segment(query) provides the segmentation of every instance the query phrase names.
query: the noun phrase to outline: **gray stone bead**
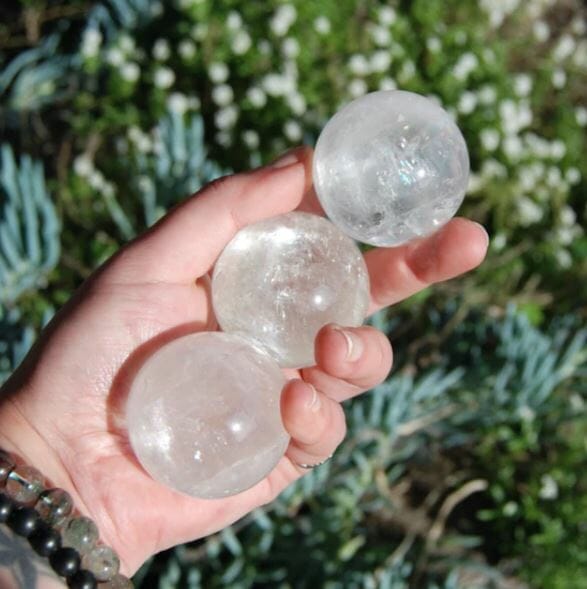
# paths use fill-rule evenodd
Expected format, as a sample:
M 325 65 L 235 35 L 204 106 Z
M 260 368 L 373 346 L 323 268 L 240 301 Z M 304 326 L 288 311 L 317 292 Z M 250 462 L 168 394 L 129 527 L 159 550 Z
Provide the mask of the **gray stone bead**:
M 10 473 L 15 467 L 15 462 L 11 456 L 7 452 L 0 450 L 0 487 L 4 486 L 5 483 Z
M 43 520 L 52 526 L 59 527 L 64 523 L 66 519 L 71 513 L 73 509 L 73 502 L 71 497 L 64 489 L 55 488 L 43 492 L 39 498 L 35 507 L 37 511 Z
M 97 546 L 86 554 L 82 561 L 82 566 L 94 574 L 98 581 L 107 581 L 113 578 L 118 572 L 120 564 L 119 558 L 113 550 L 107 546 Z
M 24 505 L 31 505 L 36 502 L 40 494 L 44 489 L 44 479 L 41 473 L 36 469 L 30 466 L 23 465 L 15 468 L 8 476 L 6 483 L 6 493 L 14 500 Z
M 103 583 L 98 583 L 98 589 L 133 589 L 133 585 L 131 581 L 126 577 L 120 574 L 114 576 L 111 580 Z
M 81 516 L 73 518 L 65 522 L 62 531 L 62 546 L 69 547 L 76 549 L 82 555 L 89 553 L 95 546 L 99 537 L 98 529 L 94 522 L 89 518 Z

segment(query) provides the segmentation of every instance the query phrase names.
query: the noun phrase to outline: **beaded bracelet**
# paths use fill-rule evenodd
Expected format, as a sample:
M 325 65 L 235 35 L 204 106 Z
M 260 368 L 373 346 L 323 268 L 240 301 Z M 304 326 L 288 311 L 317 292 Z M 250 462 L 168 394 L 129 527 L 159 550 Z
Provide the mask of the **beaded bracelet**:
M 75 511 L 70 495 L 63 489 L 45 487 L 45 480 L 39 471 L 32 467 L 18 464 L 11 455 L 0 449 L 0 523 L 5 523 L 17 534 L 27 539 L 33 550 L 42 557 L 47 557 L 52 568 L 57 574 L 65 578 L 69 589 L 132 589 L 132 582 L 126 577 L 118 573 L 120 561 L 113 549 L 99 543 L 98 529 L 93 521 Z

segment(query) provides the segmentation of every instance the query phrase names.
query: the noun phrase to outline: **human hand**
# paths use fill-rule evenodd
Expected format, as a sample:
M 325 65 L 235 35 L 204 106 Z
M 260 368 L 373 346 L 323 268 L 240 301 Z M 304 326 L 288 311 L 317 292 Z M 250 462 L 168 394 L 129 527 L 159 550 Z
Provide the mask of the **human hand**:
M 130 448 L 124 422 L 124 403 L 134 375 L 145 357 L 167 341 L 193 331 L 217 329 L 210 296 L 210 273 L 220 252 L 237 231 L 245 225 L 296 209 L 319 209 L 311 190 L 311 150 L 301 147 L 269 167 L 221 179 L 179 205 L 153 227 L 118 252 L 85 283 L 51 323 L 20 368 L 3 388 L 0 410 L 0 445 L 21 455 L 30 464 L 39 468 L 52 484 L 69 490 L 78 509 L 96 521 L 103 541 L 118 551 L 124 574 L 131 574 L 151 555 L 166 548 L 213 533 L 269 501 L 305 472 L 295 464 L 317 464 L 332 454 L 345 435 L 345 422 L 341 402 L 375 386 L 387 376 L 391 366 L 391 348 L 385 335 L 369 326 L 345 329 L 323 327 L 316 339 L 316 367 L 285 371 L 289 379 L 282 396 L 282 417 L 292 439 L 286 455 L 265 479 L 240 495 L 211 501 L 186 497 L 152 480 L 139 465 Z M 478 265 L 484 257 L 488 239 L 483 229 L 468 220 L 455 219 L 432 237 L 397 248 L 374 249 L 365 255 L 371 283 L 370 313 L 406 298 L 435 282 L 451 278 Z M 352 341 L 351 356 L 347 359 L 347 342 Z

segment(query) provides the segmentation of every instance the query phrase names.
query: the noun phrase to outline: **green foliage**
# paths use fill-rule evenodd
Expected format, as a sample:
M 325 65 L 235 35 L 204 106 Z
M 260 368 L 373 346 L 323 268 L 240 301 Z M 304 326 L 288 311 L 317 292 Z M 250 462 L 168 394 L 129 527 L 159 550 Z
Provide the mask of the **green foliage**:
M 60 228 L 55 209 L 46 187 L 42 165 L 24 154 L 18 167 L 13 152 L 9 145 L 3 144 L 0 150 L 0 304 L 11 305 L 26 291 L 43 286 L 49 273 L 58 262 L 60 250 L 59 232 Z
M 161 3 L 144 0 L 102 0 L 94 3 L 21 1 L 27 20 L 14 15 L 0 26 L 0 116 L 5 134 L 0 160 L 0 380 L 4 380 L 23 358 L 39 327 L 89 273 L 120 246 L 205 183 L 230 170 L 242 171 L 267 161 L 291 145 L 314 142 L 324 123 L 342 104 L 371 90 L 400 88 L 425 94 L 440 102 L 458 121 L 469 145 L 473 174 L 463 211 L 487 226 L 492 238 L 488 260 L 476 274 L 425 291 L 371 322 L 394 340 L 397 369 L 385 383 L 348 405 L 349 437 L 332 461 L 295 484 L 278 501 L 213 537 L 172 550 L 154 559 L 136 575 L 139 587 L 327 587 L 460 589 L 522 586 L 574 589 L 586 570 L 585 387 L 586 366 L 585 301 L 580 291 L 587 277 L 587 164 L 583 155 L 587 146 L 587 15 L 579 0 L 510 0 L 390 0 L 296 1 L 182 0 Z

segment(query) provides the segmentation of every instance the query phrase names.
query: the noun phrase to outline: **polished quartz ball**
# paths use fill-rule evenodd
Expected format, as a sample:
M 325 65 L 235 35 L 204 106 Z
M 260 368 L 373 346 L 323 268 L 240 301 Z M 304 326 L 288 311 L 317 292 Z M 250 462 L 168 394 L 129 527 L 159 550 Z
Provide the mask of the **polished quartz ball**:
M 234 237 L 221 254 L 215 266 L 212 281 L 212 294 L 214 310 L 219 323 L 224 331 L 242 334 L 267 349 L 282 367 L 297 368 L 314 364 L 314 340 L 321 327 L 331 322 L 353 327 L 361 324 L 367 312 L 369 300 L 369 279 L 364 259 L 356 243 L 323 217 L 301 212 L 292 212 L 247 226 Z
M 469 161 L 466 143 L 459 129 L 448 114 L 434 102 L 420 95 L 403 91 L 381 91 L 368 94 L 348 104 L 331 119 L 320 134 L 315 150 L 313 176 L 316 193 L 323 208 L 332 222 L 358 241 L 378 246 L 395 246 L 433 233 L 453 217 L 462 202 L 468 185 Z
M 185 494 L 206 499 L 226 497 L 248 489 L 269 474 L 283 455 L 289 442 L 289 437 L 282 424 L 280 412 L 280 395 L 286 379 L 273 359 L 238 335 L 215 332 L 200 332 L 179 338 L 160 348 L 142 366 L 132 384 L 127 405 L 127 422 L 131 445 L 141 464 L 154 479 Z

